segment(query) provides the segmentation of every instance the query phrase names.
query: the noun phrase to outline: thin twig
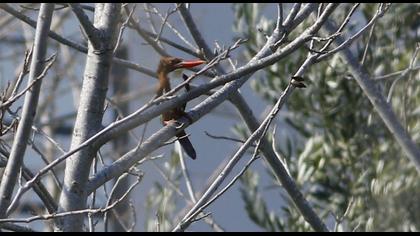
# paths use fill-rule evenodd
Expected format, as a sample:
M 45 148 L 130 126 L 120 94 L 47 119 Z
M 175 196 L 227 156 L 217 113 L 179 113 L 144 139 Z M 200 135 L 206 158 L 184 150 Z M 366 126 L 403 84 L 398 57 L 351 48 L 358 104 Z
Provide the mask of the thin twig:
M 92 209 L 87 209 L 72 211 L 57 213 L 51 214 L 39 215 L 31 217 L 24 219 L 20 218 L 16 218 L 0 219 L 0 223 L 6 222 L 13 223 L 13 222 L 18 223 L 29 223 L 34 221 L 43 220 L 47 220 L 54 219 L 71 215 L 90 214 L 94 215 L 95 214 L 105 213 L 106 212 L 112 209 L 118 204 L 124 200 L 126 196 L 128 196 L 135 187 L 141 182 L 141 178 L 138 178 L 135 183 L 132 184 L 124 194 L 124 195 L 115 201 L 110 205 L 104 208 Z
M 405 74 L 413 71 L 417 71 L 420 70 L 420 66 L 417 66 L 412 68 L 409 67 L 403 70 L 397 71 L 386 75 L 378 76 L 374 77 L 373 80 L 382 80 L 389 79 L 393 77 L 400 76 L 398 75 L 405 76 Z
M 119 176 L 112 188 L 109 194 L 108 199 L 106 203 L 106 206 L 108 206 L 110 205 L 115 192 L 120 182 L 130 174 L 126 173 L 122 174 L 124 175 Z M 108 232 L 108 212 L 105 212 L 103 217 L 104 227 L 104 232 Z
M 49 164 L 49 162 L 48 160 L 42 152 L 43 151 L 40 151 L 33 141 L 30 141 L 32 148 L 41 158 L 42 160 L 45 164 Z M 60 191 L 62 189 L 62 185 L 60 181 L 59 180 L 58 176 L 53 169 L 51 169 L 51 173 L 56 184 Z
M 126 20 L 122 23 L 116 42 L 116 44 L 113 51 L 113 55 L 115 55 L 117 51 L 122 40 L 122 35 L 123 37 L 124 30 L 129 22 L 136 8 L 136 3 L 134 3 L 134 5 L 132 9 L 128 15 Z
M 255 60 L 251 63 L 238 69 L 237 71 L 221 76 L 209 83 L 198 87 L 185 94 L 175 98 L 171 101 L 165 102 L 155 108 L 150 110 L 147 114 L 141 115 L 146 108 L 151 106 L 151 102 L 147 104 L 128 116 L 111 124 L 76 147 L 65 154 L 59 157 L 49 165 L 40 170 L 32 180 L 27 182 L 23 188 L 21 194 L 17 193 L 14 202 L 17 203 L 19 197 L 20 198 L 24 192 L 28 191 L 31 186 L 52 167 L 63 161 L 71 155 L 91 145 L 100 145 L 107 141 L 108 139 L 139 125 L 140 125 L 159 115 L 164 111 L 180 105 L 218 86 L 223 85 L 231 81 L 254 72 L 258 70 L 281 60 L 307 41 L 313 33 L 319 29 L 328 16 L 334 9 L 336 5 L 332 4 L 329 11 L 325 12 L 315 24 L 306 30 L 297 38 L 281 50 L 271 55 L 259 60 Z M 124 165 L 132 162 L 137 163 L 141 158 L 133 160 L 132 157 L 136 157 L 136 150 L 120 158 L 111 168 L 115 168 L 120 165 Z M 99 179 L 91 180 L 89 190 L 95 189 L 98 182 L 107 181 L 106 179 L 114 175 L 104 175 L 100 172 L 109 171 L 110 166 L 101 171 L 95 176 Z M 239 86 L 246 81 L 247 77 L 241 79 L 240 84 L 236 83 L 234 87 L 230 87 L 218 96 L 222 95 L 224 96 L 231 90 Z M 171 126 L 165 126 L 159 134 L 162 135 L 168 135 L 167 130 L 172 130 L 175 128 Z M 209 107 L 216 106 L 222 102 L 216 99 L 215 101 L 202 108 L 203 109 Z M 147 148 L 156 147 L 148 143 Z M 199 115 L 192 115 L 197 119 Z M 155 138 L 162 137 L 156 134 Z M 184 120 L 185 125 L 189 122 Z M 116 170 L 115 174 L 120 172 Z M 152 151 L 147 149 L 147 151 Z M 204 113 L 199 114 L 203 115 Z
M 371 102 L 373 106 L 385 124 L 410 160 L 415 166 L 418 172 L 420 173 L 420 150 L 401 124 L 389 103 L 387 103 L 382 93 L 377 87 L 374 82 L 369 76 L 369 74 L 363 66 L 358 62 L 357 58 L 353 55 L 352 51 L 347 48 L 341 51 L 341 56 L 347 61 L 347 65 L 349 66 L 353 76 Z M 332 23 L 327 21 L 325 25 L 327 31 L 332 32 L 335 28 Z M 344 39 L 338 36 L 337 41 L 342 45 Z
M 197 58 L 204 59 L 199 53 L 198 51 L 195 51 L 187 47 L 181 45 L 177 43 L 173 42 L 174 41 L 169 39 L 162 37 L 164 36 L 160 36 L 159 39 L 158 43 L 161 42 L 162 42 L 172 47 L 184 52 L 193 56 Z M 158 34 L 150 32 L 144 29 L 140 29 L 144 32 L 145 35 L 156 38 Z
M 284 167 L 288 175 L 291 176 L 287 161 L 288 160 L 280 155 L 281 154 L 277 151 L 276 144 L 276 136 L 277 124 L 276 124 L 273 129 L 272 136 L 272 147 L 273 151 L 277 157 Z
M 37 11 L 41 8 L 32 7 L 23 5 L 24 4 L 19 4 L 20 7 L 28 10 L 33 10 Z M 56 11 L 70 7 L 66 4 L 62 3 L 56 3 L 56 5 L 64 5 L 60 7 L 57 7 L 53 10 Z M 81 8 L 89 11 L 94 12 L 94 7 L 88 6 L 89 5 L 84 5 L 80 4 Z
M 156 73 L 153 71 L 140 65 L 130 61 L 119 58 L 114 57 L 113 62 L 139 72 L 153 77 L 157 77 Z M 87 54 L 88 48 L 82 45 L 67 39 L 54 32 L 50 30 L 48 34 L 49 37 L 64 45 L 68 46 L 82 53 Z M 34 28 L 37 26 L 37 22 L 33 20 L 29 17 L 17 11 L 8 5 L 0 2 L 0 9 L 2 9 Z
M 294 86 L 291 82 L 289 84 L 280 97 L 268 116 L 264 120 L 260 126 L 248 138 L 244 144 L 240 147 L 227 164 L 220 173 L 219 175 L 207 189 L 205 192 L 191 209 L 186 214 L 173 230 L 174 231 L 182 231 L 191 224 L 191 220 L 199 213 L 201 208 L 207 203 L 220 185 L 227 176 L 233 169 L 233 168 L 240 159 L 251 144 L 257 140 L 262 138 L 264 132 L 267 128 L 268 124 L 270 124 L 272 120 L 279 111 L 293 90 Z
M 127 230 L 127 232 L 132 232 L 134 229 L 136 225 L 137 220 L 136 211 L 136 210 L 131 200 L 130 199 L 129 204 L 132 214 L 132 218 L 133 220 L 131 225 Z
M 184 178 L 191 201 L 195 203 L 196 201 L 195 192 L 186 166 L 183 153 L 182 152 L 181 146 L 179 142 L 176 142 L 175 147 L 177 152 L 179 156 L 182 173 L 184 177 Z
M 22 4 L 19 4 L 19 8 L 20 7 L 27 10 L 38 11 L 41 9 L 39 8 L 30 6 L 26 6 Z M 60 10 L 66 8 L 67 6 L 63 7 L 58 7 L 54 8 L 54 11 Z M 31 3 L 30 5 L 32 5 Z
M 336 32 L 329 37 L 327 39 L 328 42 L 326 43 L 320 51 L 323 51 L 327 49 L 331 44 L 335 38 L 341 35 L 342 31 L 343 31 L 345 26 L 350 22 L 350 19 L 360 4 L 358 3 L 356 3 L 351 9 L 346 17 Z M 321 60 L 320 58 L 319 60 Z
M 193 50 L 198 51 L 198 49 L 183 36 L 178 30 L 167 21 L 165 23 L 175 34 L 180 39 L 187 45 L 193 49 Z M 165 17 L 160 13 L 156 7 L 151 4 L 150 4 L 152 8 L 152 13 L 153 13 L 157 14 L 161 19 L 163 23 L 165 18 Z
M 129 27 L 133 28 L 145 41 L 151 45 L 153 49 L 157 51 L 159 54 L 164 55 L 168 55 L 154 40 L 149 38 L 144 32 L 141 28 L 140 23 L 134 17 L 130 17 L 129 20 Z M 125 10 L 127 15 L 129 15 L 129 11 L 130 13 L 128 6 L 125 6 L 124 9 Z
M 158 42 L 163 32 L 164 27 L 166 23 L 168 20 L 169 16 L 173 14 L 177 11 L 178 11 L 178 10 L 177 6 L 176 8 L 171 10 L 172 9 L 168 9 L 163 20 L 162 21 L 161 26 L 158 32 L 156 37 L 155 37 L 154 41 Z
M 205 134 L 210 137 L 214 139 L 219 139 L 232 141 L 240 143 L 245 143 L 245 141 L 243 140 L 238 139 L 229 137 L 222 136 L 218 136 L 214 135 L 211 134 L 206 131 L 204 131 Z M 254 146 L 256 145 L 252 145 L 250 146 Z
M 363 54 L 361 62 L 362 65 L 364 65 L 366 60 L 368 51 L 371 41 L 373 34 L 374 29 L 376 24 L 376 21 L 372 26 L 369 33 L 367 41 Z
M 17 173 L 23 163 L 23 159 L 26 149 L 26 144 L 30 134 L 32 124 L 34 120 L 40 92 L 41 83 L 37 83 L 32 86 L 31 92 L 26 94 L 23 107 L 22 118 L 19 123 L 17 131 L 6 168 L 4 172 L 2 181 L 0 187 L 0 218 L 4 218 L 6 214 L 17 178 Z M 44 60 L 47 49 L 47 39 L 48 33 L 51 23 L 54 8 L 54 4 L 42 3 L 38 16 L 38 23 L 35 34 L 33 59 L 31 63 L 29 79 L 29 84 L 42 78 L 46 73 Z M 1 8 L 4 4 L 0 4 Z
M 24 76 L 29 73 L 29 68 L 32 56 L 33 51 L 33 47 L 31 47 L 30 50 L 25 52 L 25 57 L 22 70 L 19 74 L 10 96 L 5 98 L 9 99 L 11 97 L 15 97 L 18 90 L 22 81 Z
M 53 55 L 45 60 L 45 62 L 49 62 L 48 63 L 43 70 L 40 75 L 29 83 L 26 88 L 19 93 L 14 96 L 10 98 L 5 102 L 0 105 L 0 109 L 2 109 L 9 106 L 22 96 L 33 87 L 36 83 L 44 78 L 47 72 L 53 64 L 55 61 L 56 57 L 56 53 L 53 54 Z
M 342 222 L 345 217 L 349 214 L 350 210 L 353 205 L 354 201 L 354 199 L 352 196 L 349 202 L 345 211 L 342 216 L 338 218 L 335 215 L 335 219 L 336 221 L 334 227 L 334 232 L 338 232 L 338 228 L 339 226 Z
M 389 103 L 391 102 L 392 94 L 395 88 L 398 81 L 405 77 L 408 73 L 409 72 L 413 70 L 413 67 L 416 60 L 418 54 L 420 50 L 420 47 L 417 47 L 414 52 L 412 57 L 410 61 L 409 67 L 403 72 L 405 73 L 401 73 L 399 77 L 393 81 L 388 92 L 387 101 Z
M 381 17 L 382 17 L 385 12 L 389 9 L 389 5 L 387 5 L 383 9 L 382 4 L 381 4 L 375 15 L 372 18 L 366 25 L 355 34 L 344 41 L 338 46 L 332 50 L 321 56 L 317 59 L 317 61 L 321 61 L 330 56 L 348 47 L 349 46 L 357 39 L 367 30 L 372 26 L 374 22 L 375 22 Z
M 88 214 L 88 218 L 89 232 L 93 232 L 95 231 L 95 227 L 93 215 L 92 214 Z M 90 209 L 93 209 L 95 207 L 96 197 L 96 192 L 95 190 L 92 194 L 92 198 L 90 206 Z M 96 174 L 97 170 L 97 166 L 98 158 L 95 158 L 93 162 L 92 172 L 94 172 L 91 174 Z
M 155 34 L 154 38 L 155 37 L 158 35 L 157 32 L 156 28 L 155 23 L 150 13 L 151 11 L 149 5 L 149 3 L 144 3 L 143 5 L 144 11 L 146 15 L 147 19 L 149 23 L 148 25 L 149 25 L 151 29 L 153 34 Z M 163 45 L 161 44 L 160 40 L 157 42 L 162 49 L 164 49 Z

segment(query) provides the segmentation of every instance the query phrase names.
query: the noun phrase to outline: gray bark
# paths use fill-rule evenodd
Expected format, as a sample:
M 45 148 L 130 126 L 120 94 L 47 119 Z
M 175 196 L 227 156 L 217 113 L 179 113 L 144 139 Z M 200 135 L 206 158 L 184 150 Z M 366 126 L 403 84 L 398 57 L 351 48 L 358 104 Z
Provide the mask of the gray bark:
M 340 54 L 347 63 L 350 69 L 352 74 L 357 82 L 371 102 L 373 106 L 387 127 L 406 154 L 415 166 L 418 172 L 420 173 L 420 150 L 413 141 L 410 136 L 403 127 L 392 109 L 391 105 L 386 100 L 365 68 L 358 61 L 350 49 L 347 47 L 340 52 Z M 326 21 L 325 28 L 328 32 L 333 32 L 335 28 L 330 21 Z M 341 44 L 345 41 L 340 35 L 335 42 L 336 46 Z
M 95 134 L 101 129 L 103 115 L 104 103 L 108 86 L 108 81 L 110 69 L 112 63 L 113 51 L 117 32 L 117 25 L 120 18 L 120 14 L 121 4 L 101 4 L 97 3 L 95 7 L 94 26 L 99 32 L 98 37 L 101 39 L 99 48 L 94 48 L 90 42 L 89 45 L 80 101 L 71 144 L 71 148 L 78 146 Z M 85 188 L 88 178 L 90 169 L 93 159 L 98 149 L 94 147 L 89 147 L 73 155 L 66 160 L 66 165 L 63 190 L 61 194 L 59 205 L 59 211 L 72 211 L 85 209 L 88 195 Z M 56 230 L 61 231 L 82 231 L 84 218 L 79 215 L 71 215 L 56 222 Z
M 30 135 L 33 122 L 35 117 L 41 85 L 41 80 L 38 80 L 26 94 L 22 111 L 21 119 L 15 136 L 14 141 L 5 171 L 4 172 L 0 188 L 0 218 L 4 218 L 11 199 L 14 187 L 19 173 L 23 163 L 23 159 L 26 149 L 28 139 Z M 33 58 L 31 64 L 28 84 L 30 84 L 40 76 L 44 69 L 47 45 L 48 34 L 54 9 L 54 4 L 41 4 L 36 29 L 33 53 Z

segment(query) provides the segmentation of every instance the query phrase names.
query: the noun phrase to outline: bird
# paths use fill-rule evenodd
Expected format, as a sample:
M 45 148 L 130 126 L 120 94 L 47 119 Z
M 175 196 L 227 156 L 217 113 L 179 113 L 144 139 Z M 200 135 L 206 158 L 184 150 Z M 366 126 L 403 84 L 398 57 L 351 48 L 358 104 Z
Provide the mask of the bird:
M 156 97 L 160 97 L 163 93 L 171 90 L 170 81 L 168 74 L 173 71 L 177 69 L 184 68 L 190 68 L 206 63 L 206 61 L 201 60 L 197 59 L 193 60 L 186 60 L 175 57 L 167 56 L 162 56 L 157 69 L 157 73 L 159 81 L 158 86 L 156 90 Z M 170 121 L 180 119 L 178 118 L 184 117 L 191 121 L 193 120 L 190 117 L 185 111 L 186 103 L 172 109 L 163 113 L 161 118 L 163 126 L 166 126 Z M 184 130 L 182 130 L 176 135 L 181 145 L 190 158 L 196 159 L 196 152 L 193 146 Z M 187 92 L 189 89 L 188 82 L 185 86 Z M 183 73 L 183 79 L 186 80 L 187 76 Z

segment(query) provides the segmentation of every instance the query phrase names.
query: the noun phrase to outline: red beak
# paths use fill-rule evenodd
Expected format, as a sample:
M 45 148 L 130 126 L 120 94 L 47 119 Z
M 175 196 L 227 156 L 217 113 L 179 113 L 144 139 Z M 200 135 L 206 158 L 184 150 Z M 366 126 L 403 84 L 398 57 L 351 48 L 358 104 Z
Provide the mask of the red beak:
M 177 68 L 190 68 L 206 63 L 206 61 L 200 60 L 185 60 L 181 62 L 176 65 Z

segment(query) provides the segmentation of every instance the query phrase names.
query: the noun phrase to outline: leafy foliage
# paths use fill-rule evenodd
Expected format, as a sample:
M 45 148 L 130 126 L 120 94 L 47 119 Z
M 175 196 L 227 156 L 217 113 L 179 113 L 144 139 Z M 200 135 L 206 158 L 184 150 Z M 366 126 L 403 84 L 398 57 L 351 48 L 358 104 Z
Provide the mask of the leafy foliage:
M 306 197 L 325 220 L 335 216 L 338 230 L 353 231 L 418 231 L 420 227 L 419 216 L 420 211 L 418 174 L 373 108 L 366 96 L 351 76 L 345 63 L 336 55 L 326 61 L 313 65 L 305 75 L 309 81 L 308 88 L 295 92 L 287 102 L 282 119 L 289 125 L 285 128 L 289 136 L 276 145 L 287 160 L 289 170 Z M 419 26 L 418 17 L 414 17 L 419 11 L 419 4 L 393 4 L 390 10 L 376 23 L 371 39 L 367 34 L 355 45 L 356 53 L 361 59 L 368 39 L 370 44 L 364 64 L 373 77 L 409 68 L 418 40 Z M 281 216 L 269 211 L 258 186 L 258 175 L 249 171 L 242 179 L 242 194 L 250 219 L 263 228 L 269 231 L 296 231 L 311 230 L 286 195 L 282 195 L 288 206 L 283 208 Z M 394 110 L 415 141 L 420 144 L 420 125 L 419 112 L 420 100 L 419 71 L 413 71 L 402 76 L 377 81 L 385 97 L 389 94 Z M 303 49 L 288 59 L 266 69 L 259 80 L 254 80 L 251 85 L 267 102 L 274 103 L 287 84 L 287 78 L 297 70 L 307 54 Z M 237 12 L 237 22 L 247 22 L 235 30 L 253 39 L 244 56 L 249 58 L 263 44 L 256 39 L 262 34 L 254 29 L 261 21 L 268 25 L 273 25 L 274 21 L 268 22 L 258 15 L 258 10 L 248 4 L 237 4 L 234 8 Z M 362 4 L 359 8 L 361 16 L 356 20 L 361 23 L 366 22 L 372 17 L 377 8 L 377 4 Z M 341 9 L 344 16 L 348 11 Z

